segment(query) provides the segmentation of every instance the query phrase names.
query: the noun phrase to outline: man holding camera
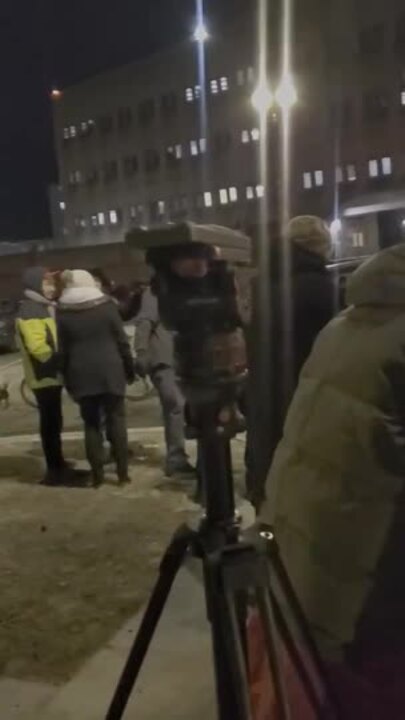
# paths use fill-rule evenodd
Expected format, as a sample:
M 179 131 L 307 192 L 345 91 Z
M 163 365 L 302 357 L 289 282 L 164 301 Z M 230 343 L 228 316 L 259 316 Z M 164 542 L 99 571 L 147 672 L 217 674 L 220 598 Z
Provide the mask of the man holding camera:
M 167 453 L 165 467 L 165 474 L 169 477 L 180 474 L 185 475 L 194 473 L 194 469 L 189 462 L 185 448 L 184 421 L 184 410 L 185 402 L 177 381 L 174 368 L 174 347 L 172 333 L 165 328 L 160 320 L 157 296 L 148 287 L 144 292 L 140 310 L 135 322 L 135 333 L 136 369 L 138 376 L 145 377 L 148 373 L 158 393 L 162 409 Z

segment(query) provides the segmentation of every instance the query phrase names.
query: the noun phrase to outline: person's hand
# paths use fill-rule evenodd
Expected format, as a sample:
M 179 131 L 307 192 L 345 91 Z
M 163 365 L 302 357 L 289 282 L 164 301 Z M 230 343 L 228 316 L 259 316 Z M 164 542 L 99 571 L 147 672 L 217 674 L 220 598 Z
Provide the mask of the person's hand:
M 147 377 L 149 368 L 148 365 L 149 365 L 148 360 L 146 353 L 139 353 L 135 360 L 135 374 L 142 379 L 144 379 Z

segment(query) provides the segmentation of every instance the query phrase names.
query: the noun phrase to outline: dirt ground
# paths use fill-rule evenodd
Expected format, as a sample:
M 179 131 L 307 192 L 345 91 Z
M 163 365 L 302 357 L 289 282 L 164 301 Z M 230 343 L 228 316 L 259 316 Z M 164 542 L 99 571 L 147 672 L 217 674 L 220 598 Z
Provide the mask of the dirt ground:
M 162 457 L 159 448 L 133 445 L 132 484 L 123 490 L 111 483 L 97 491 L 90 489 L 48 489 L 37 484 L 43 468 L 37 447 L 24 449 L 11 443 L 0 451 L 0 574 L 1 578 L 0 609 L 0 674 L 9 677 L 42 680 L 58 683 L 68 680 L 83 661 L 111 637 L 145 602 L 156 574 L 161 553 L 175 527 L 196 511 L 184 492 L 184 487 L 168 486 L 163 480 L 160 468 Z M 72 444 L 67 447 L 69 457 L 82 458 L 81 444 Z

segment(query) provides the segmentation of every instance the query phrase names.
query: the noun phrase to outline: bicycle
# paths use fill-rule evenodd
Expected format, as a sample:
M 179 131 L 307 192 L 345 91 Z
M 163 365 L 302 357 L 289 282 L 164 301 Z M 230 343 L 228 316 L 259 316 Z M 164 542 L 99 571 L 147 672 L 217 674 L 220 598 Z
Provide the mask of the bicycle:
M 133 384 L 127 388 L 126 400 L 132 403 L 137 403 L 146 400 L 154 394 L 154 387 L 147 379 L 137 378 Z M 32 408 L 37 409 L 37 404 L 34 396 L 25 379 L 22 379 L 20 386 L 20 394 L 25 404 Z

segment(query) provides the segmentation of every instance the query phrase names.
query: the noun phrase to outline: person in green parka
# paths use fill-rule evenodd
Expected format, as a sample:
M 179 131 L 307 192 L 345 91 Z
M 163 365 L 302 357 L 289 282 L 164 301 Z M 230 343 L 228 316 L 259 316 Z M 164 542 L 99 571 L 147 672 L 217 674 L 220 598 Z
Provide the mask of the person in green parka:
M 349 280 L 347 290 L 348 307 L 321 332 L 305 365 L 285 425 L 283 438 L 277 449 L 268 478 L 268 496 L 261 513 L 261 520 L 274 526 L 283 559 L 323 655 L 361 673 L 364 667 L 387 660 L 390 678 L 394 677 L 393 667 L 405 669 L 405 245 L 398 245 L 376 255 L 360 267 Z M 376 682 L 387 683 L 387 672 L 379 672 Z

